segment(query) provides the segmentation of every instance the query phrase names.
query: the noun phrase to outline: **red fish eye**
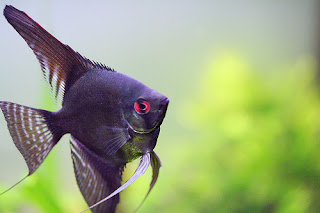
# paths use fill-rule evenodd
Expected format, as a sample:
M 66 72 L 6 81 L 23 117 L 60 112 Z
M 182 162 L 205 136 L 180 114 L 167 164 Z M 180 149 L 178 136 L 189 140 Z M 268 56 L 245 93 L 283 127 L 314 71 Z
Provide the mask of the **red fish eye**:
M 149 112 L 150 110 L 150 106 L 149 102 L 148 102 L 144 100 L 137 100 L 134 105 L 134 107 L 135 111 L 139 114 L 145 114 Z

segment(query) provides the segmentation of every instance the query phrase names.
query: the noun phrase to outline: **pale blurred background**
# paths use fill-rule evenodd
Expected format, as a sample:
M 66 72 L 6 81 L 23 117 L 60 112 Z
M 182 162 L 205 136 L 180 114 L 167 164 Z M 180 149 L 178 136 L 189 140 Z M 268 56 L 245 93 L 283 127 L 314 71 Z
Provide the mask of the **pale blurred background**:
M 1 11 L 8 3 L 24 11 L 63 43 L 67 44 L 87 58 L 103 63 L 144 83 L 169 97 L 171 101 L 155 150 L 161 158 L 163 164 L 157 184 L 139 212 L 320 212 L 320 171 L 319 142 L 320 112 L 318 67 L 320 8 L 315 0 L 207 1 L 67 1 L 3 0 L 0 4 Z M 0 198 L 0 212 L 78 212 L 87 208 L 75 182 L 67 135 L 65 136 L 34 175 Z M 31 50 L 4 17 L 0 15 L 0 99 L 47 110 L 58 110 L 49 101 L 38 61 Z M 23 159 L 11 140 L 3 116 L 0 112 L 0 189 L 4 190 L 25 176 L 28 171 Z M 121 194 L 119 212 L 132 212 L 145 195 L 152 175 L 150 171 Z M 131 175 L 138 163 L 129 164 L 125 180 Z

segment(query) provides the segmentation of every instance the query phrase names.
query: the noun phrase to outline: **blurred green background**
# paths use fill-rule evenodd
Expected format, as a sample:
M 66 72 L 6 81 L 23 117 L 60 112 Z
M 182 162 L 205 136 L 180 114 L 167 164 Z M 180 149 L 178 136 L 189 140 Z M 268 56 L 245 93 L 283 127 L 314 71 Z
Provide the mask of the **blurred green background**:
M 296 1 L 252 1 L 248 0 L 234 1 L 121 1 L 35 1 L 7 1 L 0 2 L 0 8 L 4 8 L 5 4 L 11 4 L 27 13 L 60 40 L 90 59 L 104 63 L 118 71 L 129 75 L 168 96 L 171 100 L 155 151 L 160 156 L 163 165 L 158 182 L 139 212 L 320 212 L 320 158 L 318 152 L 320 146 L 319 51 L 319 20 L 320 8 L 316 0 Z M 65 213 L 82 211 L 87 207 L 75 182 L 68 141 L 69 136 L 64 136 L 62 141 L 57 145 L 37 172 L 9 192 L 0 197 L 0 212 L 9 213 L 58 212 Z M 49 110 L 56 110 L 41 75 L 40 67 L 32 51 L 1 15 L 0 25 L 0 99 Z M 12 142 L 2 113 L 0 119 L 0 190 L 6 189 L 28 174 L 22 157 Z M 151 169 L 146 174 L 121 193 L 121 201 L 117 212 L 132 212 L 144 197 L 151 179 Z M 138 162 L 127 165 L 124 180 L 128 179 L 134 171 Z

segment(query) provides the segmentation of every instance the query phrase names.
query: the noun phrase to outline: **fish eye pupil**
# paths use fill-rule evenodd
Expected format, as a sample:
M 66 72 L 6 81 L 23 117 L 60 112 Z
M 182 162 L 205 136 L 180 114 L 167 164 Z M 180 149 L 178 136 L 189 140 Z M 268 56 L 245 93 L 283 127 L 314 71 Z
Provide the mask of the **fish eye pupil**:
M 140 111 L 141 110 L 145 110 L 146 109 L 146 105 L 144 103 L 140 103 L 139 106 Z

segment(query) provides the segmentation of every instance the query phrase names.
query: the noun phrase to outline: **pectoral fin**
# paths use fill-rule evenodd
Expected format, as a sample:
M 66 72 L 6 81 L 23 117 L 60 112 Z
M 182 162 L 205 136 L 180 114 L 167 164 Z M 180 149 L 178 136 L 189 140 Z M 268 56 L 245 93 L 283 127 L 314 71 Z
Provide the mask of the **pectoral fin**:
M 102 141 L 103 141 L 101 146 L 103 147 L 100 147 L 108 153 L 105 153 L 109 156 L 113 154 L 119 150 L 130 138 L 130 136 L 127 128 L 117 128 L 105 126 L 102 126 L 102 127 L 98 129 L 99 135 L 100 138 L 97 140 Z

